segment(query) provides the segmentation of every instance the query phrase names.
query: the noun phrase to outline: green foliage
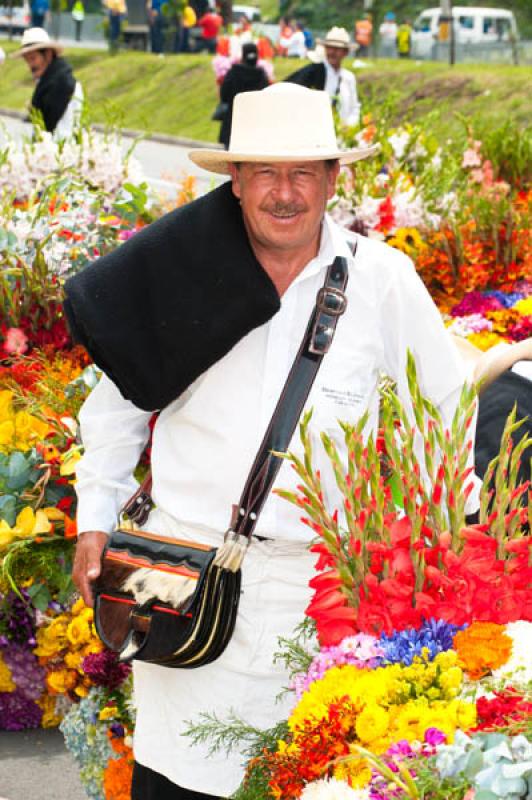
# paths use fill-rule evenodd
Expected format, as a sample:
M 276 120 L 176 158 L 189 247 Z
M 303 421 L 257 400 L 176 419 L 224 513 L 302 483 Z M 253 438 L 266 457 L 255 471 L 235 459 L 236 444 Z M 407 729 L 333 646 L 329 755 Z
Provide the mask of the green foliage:
M 72 595 L 75 589 L 71 576 L 72 563 L 74 548 L 73 544 L 58 536 L 48 538 L 39 543 L 34 540 L 21 540 L 13 544 L 1 562 L 0 575 L 0 588 L 8 586 L 16 591 L 18 586 L 27 580 L 29 574 L 32 578 L 32 584 L 26 589 L 35 607 L 44 612 L 53 599 L 62 604 L 66 603 Z
M 9 454 L 0 453 L 0 518 L 5 520 L 11 527 L 15 524 L 16 516 L 26 504 L 25 493 L 28 485 L 34 485 L 42 474 L 37 467 L 40 460 L 35 448 L 25 453 L 14 451 Z
M 287 722 L 282 722 L 273 728 L 265 731 L 257 728 L 246 723 L 232 713 L 226 720 L 221 720 L 214 714 L 204 712 L 199 714 L 197 721 L 188 721 L 184 733 L 195 745 L 208 743 L 209 747 L 208 754 L 212 755 L 218 752 L 228 752 L 237 747 L 247 758 L 253 758 L 261 754 L 264 749 L 272 750 L 276 748 L 278 740 L 286 736 L 287 732 Z
M 121 52 L 111 60 L 106 52 L 76 48 L 67 53 L 77 78 L 81 81 L 90 104 L 90 117 L 93 122 L 105 123 L 113 114 L 121 127 L 149 132 L 159 132 L 209 142 L 217 141 L 219 125 L 210 119 L 210 111 L 217 103 L 217 90 L 210 57 L 203 54 L 169 55 L 163 60 L 152 54 L 128 51 Z M 502 65 L 455 65 L 452 69 L 444 64 L 397 61 L 372 61 L 365 70 L 356 70 L 357 82 L 364 113 L 370 112 L 379 116 L 392 96 L 394 110 L 388 122 L 393 128 L 404 119 L 421 122 L 432 111 L 431 132 L 441 144 L 449 137 L 464 137 L 463 125 L 454 116 L 454 110 L 463 111 L 472 119 L 477 117 L 484 130 L 513 118 L 522 129 L 528 124 L 532 115 L 532 97 L 528 89 L 529 69 Z M 20 59 L 7 59 L 2 66 L 3 79 L 0 85 L 0 107 L 25 110 L 32 91 L 32 81 L 26 66 Z M 305 63 L 296 59 L 275 58 L 275 78 L 282 79 Z M 17 46 L 6 42 L 3 47 L 8 53 Z

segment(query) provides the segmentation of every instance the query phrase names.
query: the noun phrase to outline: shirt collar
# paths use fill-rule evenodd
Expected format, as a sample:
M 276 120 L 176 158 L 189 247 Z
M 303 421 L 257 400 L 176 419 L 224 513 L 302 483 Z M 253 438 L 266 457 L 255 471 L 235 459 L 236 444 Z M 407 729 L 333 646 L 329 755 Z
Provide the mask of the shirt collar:
M 337 225 L 328 214 L 325 214 L 322 225 L 319 252 L 305 267 L 292 283 L 292 286 L 321 272 L 325 273 L 326 268 L 331 264 L 337 256 L 342 256 L 348 259 L 349 266 L 351 266 L 353 261 L 353 256 L 348 244 L 348 242 L 354 235 Z

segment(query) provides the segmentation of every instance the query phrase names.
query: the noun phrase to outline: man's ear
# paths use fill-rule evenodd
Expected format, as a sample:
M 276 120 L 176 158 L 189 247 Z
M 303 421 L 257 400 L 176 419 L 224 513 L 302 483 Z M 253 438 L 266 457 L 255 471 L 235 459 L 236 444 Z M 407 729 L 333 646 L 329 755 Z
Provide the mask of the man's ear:
M 232 191 L 236 198 L 241 199 L 240 173 L 239 169 L 237 165 L 233 163 L 229 163 L 228 166 L 232 181 Z

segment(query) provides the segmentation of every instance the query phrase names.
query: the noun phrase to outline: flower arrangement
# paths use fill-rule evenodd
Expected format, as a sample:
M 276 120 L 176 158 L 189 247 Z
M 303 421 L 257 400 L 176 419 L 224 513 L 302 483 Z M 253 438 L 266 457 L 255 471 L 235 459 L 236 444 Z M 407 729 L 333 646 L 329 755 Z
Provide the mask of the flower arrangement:
M 280 656 L 292 672 L 293 708 L 287 720 L 274 731 L 259 734 L 203 714 L 201 722 L 191 721 L 189 733 L 196 742 L 215 737 L 215 746 L 235 744 L 244 730 L 251 741 L 245 780 L 235 796 L 239 800 L 343 797 L 448 799 L 513 797 L 526 798 L 532 779 L 529 736 L 532 699 L 524 654 L 532 632 L 530 542 L 527 534 L 532 514 L 531 504 L 525 500 L 530 485 L 517 483 L 518 462 L 532 442 L 526 435 L 514 448 L 515 413 L 510 415 L 498 454 L 483 481 L 479 524 L 466 525 L 464 506 L 468 491 L 468 431 L 472 421 L 474 390 L 466 386 L 449 431 L 445 429 L 434 406 L 420 393 L 413 358 L 408 356 L 408 378 L 412 407 L 412 419 L 391 389 L 384 389 L 380 446 L 371 434 L 364 436 L 365 417 L 355 426 L 341 423 L 346 447 L 342 453 L 327 433 L 319 435 L 343 499 L 343 508 L 328 509 L 321 490 L 321 474 L 314 469 L 310 414 L 300 424 L 303 457 L 286 454 L 301 481 L 296 493 L 278 489 L 279 494 L 302 510 L 302 521 L 316 533 L 317 574 L 309 582 L 315 593 L 305 613 L 313 622 L 295 642 L 287 642 Z

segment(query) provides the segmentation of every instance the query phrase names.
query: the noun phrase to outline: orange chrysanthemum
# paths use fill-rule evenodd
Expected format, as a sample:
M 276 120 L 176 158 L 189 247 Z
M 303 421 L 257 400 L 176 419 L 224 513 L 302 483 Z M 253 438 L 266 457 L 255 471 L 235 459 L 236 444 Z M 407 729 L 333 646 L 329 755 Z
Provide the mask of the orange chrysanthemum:
M 494 623 L 477 621 L 465 630 L 457 633 L 454 639 L 454 648 L 458 654 L 458 663 L 471 679 L 478 680 L 506 663 L 510 657 L 512 649 L 512 639 L 504 632 L 506 627 Z

